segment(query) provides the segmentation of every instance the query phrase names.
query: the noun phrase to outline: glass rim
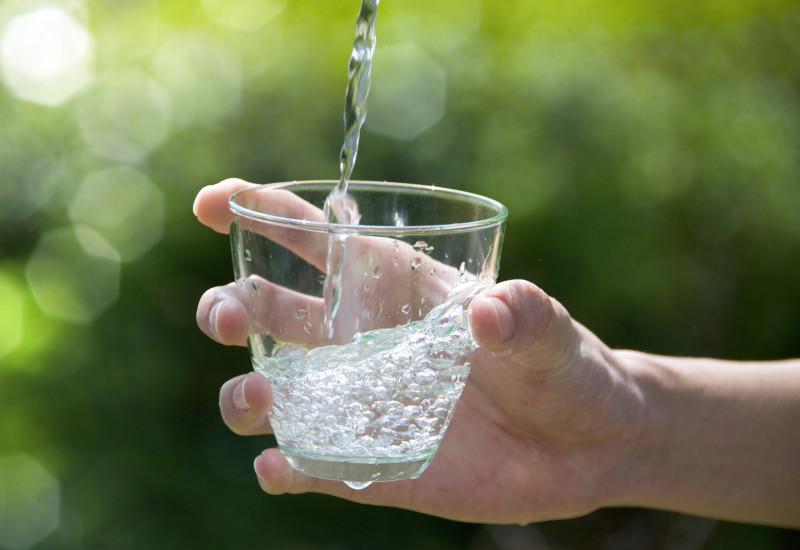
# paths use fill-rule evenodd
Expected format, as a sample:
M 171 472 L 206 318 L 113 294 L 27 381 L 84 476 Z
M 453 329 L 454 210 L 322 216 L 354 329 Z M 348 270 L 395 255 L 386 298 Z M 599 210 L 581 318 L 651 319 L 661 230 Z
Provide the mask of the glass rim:
M 468 199 L 494 209 L 497 213 L 492 216 L 470 221 L 439 224 L 413 225 L 368 225 L 344 224 L 333 222 L 322 222 L 284 217 L 257 211 L 238 204 L 236 200 L 243 195 L 250 194 L 262 189 L 283 189 L 295 187 L 335 186 L 339 180 L 306 180 L 265 184 L 254 187 L 249 187 L 235 192 L 228 198 L 229 208 L 234 215 L 257 221 L 266 221 L 283 225 L 327 232 L 385 234 L 396 235 L 406 233 L 441 232 L 457 232 L 491 227 L 502 224 L 508 218 L 508 210 L 505 205 L 493 199 L 475 193 L 438 186 L 384 181 L 351 180 L 348 186 L 361 189 L 390 188 L 431 193 L 441 196 Z

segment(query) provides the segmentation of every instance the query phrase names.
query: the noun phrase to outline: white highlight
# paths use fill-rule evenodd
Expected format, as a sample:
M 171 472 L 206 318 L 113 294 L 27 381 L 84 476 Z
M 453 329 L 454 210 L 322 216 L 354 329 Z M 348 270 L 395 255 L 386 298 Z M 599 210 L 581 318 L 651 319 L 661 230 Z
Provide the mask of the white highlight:
M 2 76 L 10 90 L 21 99 L 45 105 L 54 106 L 61 104 L 84 86 L 91 78 L 92 38 L 88 31 L 79 23 L 63 10 L 51 6 L 13 17 L 4 29 L 0 43 L 0 58 L 2 62 Z

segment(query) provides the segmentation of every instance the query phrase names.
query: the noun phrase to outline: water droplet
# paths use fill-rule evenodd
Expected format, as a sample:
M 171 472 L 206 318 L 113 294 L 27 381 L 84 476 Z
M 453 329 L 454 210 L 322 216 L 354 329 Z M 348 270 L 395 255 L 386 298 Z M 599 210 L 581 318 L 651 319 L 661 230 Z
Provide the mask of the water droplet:
M 417 270 L 420 266 L 422 262 L 420 258 L 413 258 L 411 262 L 411 269 L 413 270 Z
M 258 296 L 261 296 L 261 291 L 257 281 L 253 281 L 252 283 L 252 287 L 255 291 Z
M 245 249 L 245 260 L 251 262 L 253 261 L 253 256 L 251 250 L 247 249 Z
M 380 265 L 376 266 L 371 276 L 375 279 L 379 279 L 382 273 L 382 269 Z
M 313 326 L 311 322 L 306 322 L 304 326 L 304 331 L 309 334 L 311 334 Z
M 306 309 L 298 309 L 295 316 L 296 320 L 301 321 L 299 320 L 304 320 L 307 316 L 308 312 Z
M 405 314 L 408 314 L 410 311 L 410 305 L 408 304 L 406 304 L 401 307 L 401 311 Z
M 460 265 L 458 273 L 459 273 L 459 282 L 463 283 L 468 281 L 469 279 L 469 275 L 466 269 L 465 262 L 462 262 Z
M 361 490 L 367 487 L 373 483 L 370 481 L 363 482 L 353 481 L 345 481 L 344 483 L 349 487 L 355 490 Z
M 425 249 L 429 245 L 424 241 L 417 241 L 413 246 L 414 249 L 421 250 Z

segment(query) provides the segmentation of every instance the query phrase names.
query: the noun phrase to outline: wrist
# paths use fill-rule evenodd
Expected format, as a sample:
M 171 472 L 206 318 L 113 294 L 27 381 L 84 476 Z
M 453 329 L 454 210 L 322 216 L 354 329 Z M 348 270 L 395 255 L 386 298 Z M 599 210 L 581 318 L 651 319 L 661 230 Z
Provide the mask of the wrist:
M 614 366 L 624 383 L 626 398 L 632 405 L 626 407 L 625 421 L 619 432 L 619 437 L 611 445 L 609 465 L 602 505 L 603 507 L 642 506 L 645 494 L 654 481 L 649 476 L 652 455 L 660 455 L 658 439 L 652 436 L 652 431 L 659 431 L 655 427 L 663 416 L 661 402 L 659 395 L 659 372 L 647 359 L 647 355 L 639 352 L 626 350 L 611 350 Z
M 625 446 L 621 448 L 609 493 L 608 506 L 652 506 L 652 500 L 664 490 L 660 486 L 671 467 L 667 463 L 671 446 L 675 443 L 672 439 L 667 388 L 672 385 L 669 374 L 648 354 L 627 350 L 613 350 L 621 369 L 628 373 L 633 390 L 639 397 L 641 405 L 638 417 L 632 420 L 629 437 Z

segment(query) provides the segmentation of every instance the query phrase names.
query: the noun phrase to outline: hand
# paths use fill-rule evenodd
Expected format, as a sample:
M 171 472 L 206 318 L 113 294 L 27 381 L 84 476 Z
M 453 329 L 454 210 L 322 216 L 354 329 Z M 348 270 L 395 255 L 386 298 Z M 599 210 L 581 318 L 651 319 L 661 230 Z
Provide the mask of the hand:
M 267 333 L 283 342 L 315 345 L 350 342 L 356 334 L 382 328 L 390 328 L 423 318 L 451 295 L 462 296 L 487 283 L 468 271 L 464 263 L 457 269 L 438 261 L 430 254 L 433 248 L 422 241 L 413 245 L 400 239 L 388 236 L 349 234 L 340 238 L 325 231 L 306 230 L 253 220 L 246 216 L 237 216 L 233 241 L 238 252 L 237 275 L 238 287 L 232 284 L 227 290 L 245 305 L 250 317 L 250 333 Z M 276 217 L 326 223 L 323 211 L 289 191 L 271 186 L 259 186 L 236 180 L 230 180 L 203 192 L 213 194 L 212 204 L 223 207 L 226 193 L 244 189 L 250 191 L 236 200 L 237 205 Z M 451 241 L 446 236 L 437 242 L 446 259 L 451 251 L 450 261 L 457 261 L 459 250 L 450 250 Z M 467 260 L 488 273 L 482 276 L 494 278 L 494 264 L 484 262 L 477 256 Z M 231 214 L 217 220 L 211 212 L 209 220 L 219 230 L 225 230 L 231 222 Z M 334 280 L 338 299 L 333 315 L 326 315 L 325 304 L 333 303 Z M 305 294 L 290 289 L 298 280 L 303 281 Z M 326 273 L 337 273 L 338 277 L 319 276 Z M 203 199 L 199 198 L 198 203 L 202 217 Z M 324 281 L 324 286 L 316 287 L 316 280 Z M 322 320 L 333 323 L 332 331 Z M 250 250 L 260 250 L 254 257 Z M 277 311 L 289 314 L 276 316 Z
M 294 471 L 276 448 L 266 450 L 254 461 L 261 487 L 271 494 L 319 492 L 370 504 L 401 507 L 456 520 L 507 523 L 520 523 L 581 515 L 615 500 L 628 455 L 639 433 L 642 403 L 635 384 L 617 362 L 613 353 L 590 332 L 572 319 L 563 307 L 529 282 L 513 281 L 502 283 L 472 301 L 469 314 L 473 333 L 480 347 L 473 358 L 471 373 L 449 428 L 430 467 L 418 480 L 378 483 L 356 492 L 340 482 L 311 478 Z M 227 426 L 243 436 L 270 432 L 267 414 L 273 401 L 269 385 L 262 375 L 252 373 L 229 380 L 220 391 L 220 408 Z M 234 286 L 209 289 L 201 299 L 197 314 L 198 326 L 211 337 L 224 344 L 244 345 L 251 321 Z M 201 222 L 215 230 L 226 232 L 231 219 L 226 200 L 233 191 L 251 185 L 237 180 L 228 180 L 200 191 L 194 209 Z

